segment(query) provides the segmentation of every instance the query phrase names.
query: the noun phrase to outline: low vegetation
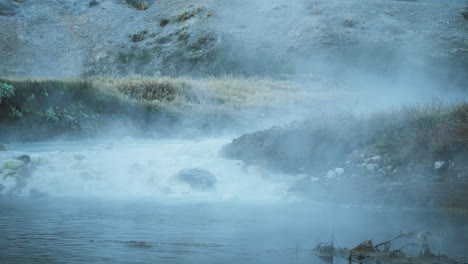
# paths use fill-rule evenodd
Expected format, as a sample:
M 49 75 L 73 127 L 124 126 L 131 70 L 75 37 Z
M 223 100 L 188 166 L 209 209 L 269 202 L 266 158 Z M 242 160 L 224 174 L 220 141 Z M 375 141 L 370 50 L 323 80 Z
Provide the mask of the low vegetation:
M 285 127 L 277 127 L 267 130 L 245 135 L 235 140 L 224 148 L 225 155 L 250 161 L 261 159 L 269 161 L 286 169 L 313 168 L 320 168 L 331 162 L 336 163 L 341 161 L 359 149 L 371 152 L 375 155 L 384 154 L 391 156 L 396 165 L 416 161 L 449 160 L 457 153 L 468 151 L 468 104 L 464 102 L 449 104 L 435 102 L 431 104 L 406 106 L 394 111 L 377 113 L 369 116 L 358 116 L 348 113 L 323 114 L 304 122 L 295 123 Z
M 136 76 L 123 79 L 101 78 L 82 80 L 75 79 L 63 80 L 29 79 L 1 79 L 0 101 L 0 125 L 10 129 L 2 129 L 2 135 L 7 137 L 23 133 L 30 139 L 48 137 L 70 132 L 80 135 L 94 135 L 106 121 L 127 119 L 140 128 L 162 119 L 169 123 L 188 122 L 191 127 L 226 125 L 238 118 L 242 118 L 244 113 L 251 112 L 259 114 L 271 110 L 279 110 L 295 105 L 305 105 L 311 102 L 336 98 L 343 94 L 337 90 L 332 90 L 328 82 L 317 80 L 306 88 L 297 81 L 280 81 L 254 77 L 248 78 L 229 76 L 218 78 L 194 79 L 181 77 L 177 78 L 147 78 Z
M 333 114 L 323 114 L 304 122 L 299 122 L 283 127 L 278 127 L 243 135 L 222 148 L 222 153 L 229 158 L 242 160 L 246 164 L 262 165 L 272 169 L 278 169 L 298 176 L 297 184 L 290 189 L 294 192 L 315 199 L 351 203 L 378 205 L 420 206 L 460 212 L 467 212 L 468 160 L 468 103 L 462 101 L 449 104 L 438 102 L 403 107 L 397 110 L 383 112 L 365 116 L 357 116 L 349 113 Z

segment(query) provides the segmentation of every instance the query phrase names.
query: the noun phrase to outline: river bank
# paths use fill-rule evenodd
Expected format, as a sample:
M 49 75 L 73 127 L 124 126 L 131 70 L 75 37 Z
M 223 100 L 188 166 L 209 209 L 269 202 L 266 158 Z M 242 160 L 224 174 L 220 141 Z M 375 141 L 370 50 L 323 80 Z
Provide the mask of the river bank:
M 302 178 L 290 190 L 315 199 L 377 205 L 397 205 L 436 208 L 467 212 L 468 172 L 468 106 L 464 101 L 453 104 L 437 103 L 404 107 L 392 112 L 375 113 L 363 118 L 352 114 L 330 115 L 323 115 L 317 118 L 283 127 L 277 127 L 243 135 L 224 147 L 222 151 L 225 157 L 241 160 L 248 164 L 255 164 L 270 168 L 295 174 Z

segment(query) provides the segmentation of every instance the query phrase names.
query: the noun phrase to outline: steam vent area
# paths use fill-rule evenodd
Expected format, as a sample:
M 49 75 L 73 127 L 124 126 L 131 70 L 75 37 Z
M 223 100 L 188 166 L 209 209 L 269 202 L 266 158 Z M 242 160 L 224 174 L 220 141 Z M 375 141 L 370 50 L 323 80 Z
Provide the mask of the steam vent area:
M 362 264 L 468 264 L 468 0 L 23 0 L 0 0 L 0 264 Z

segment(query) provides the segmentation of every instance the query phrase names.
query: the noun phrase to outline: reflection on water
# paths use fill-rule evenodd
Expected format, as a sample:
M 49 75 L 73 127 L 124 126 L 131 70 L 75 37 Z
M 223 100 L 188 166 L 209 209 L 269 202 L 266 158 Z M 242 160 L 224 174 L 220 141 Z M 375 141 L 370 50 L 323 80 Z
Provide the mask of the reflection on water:
M 445 231 L 444 238 L 433 245 L 435 251 L 457 255 L 466 254 L 464 246 L 468 244 L 466 218 L 454 218 L 433 213 L 384 211 L 373 209 L 362 209 L 284 202 L 253 204 L 227 202 L 193 203 L 163 203 L 145 200 L 120 200 L 56 198 L 11 198 L 1 197 L 0 202 L 0 263 L 329 263 L 330 260 L 319 259 L 312 254 L 311 250 L 317 243 L 330 240 L 332 231 L 338 246 L 351 246 L 371 237 L 377 240 L 391 237 L 403 229 Z M 344 260 L 335 258 L 333 263 L 348 263 Z

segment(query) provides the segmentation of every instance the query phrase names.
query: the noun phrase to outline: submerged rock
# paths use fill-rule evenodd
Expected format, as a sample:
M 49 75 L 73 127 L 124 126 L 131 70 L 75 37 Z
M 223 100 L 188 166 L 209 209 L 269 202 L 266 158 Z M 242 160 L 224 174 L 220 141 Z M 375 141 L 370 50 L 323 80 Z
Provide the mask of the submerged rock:
M 212 189 L 213 188 L 215 183 L 216 183 L 216 177 L 208 171 L 203 169 L 197 168 L 193 168 L 195 169 L 185 169 L 181 171 L 176 175 L 177 179 L 190 185 L 193 189 L 202 190 Z

